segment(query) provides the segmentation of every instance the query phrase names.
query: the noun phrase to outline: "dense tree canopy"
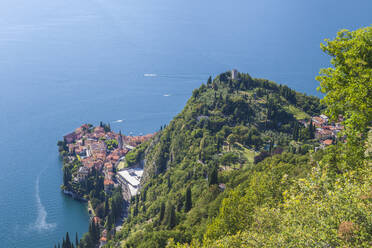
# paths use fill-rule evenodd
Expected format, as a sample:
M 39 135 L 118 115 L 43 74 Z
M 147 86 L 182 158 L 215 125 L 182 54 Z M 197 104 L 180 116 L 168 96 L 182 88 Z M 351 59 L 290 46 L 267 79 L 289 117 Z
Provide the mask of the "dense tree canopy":
M 290 153 L 284 153 L 259 162 L 246 178 L 225 197 L 217 215 L 208 226 L 202 241 L 194 239 L 190 244 L 176 244 L 174 239 L 169 240 L 168 248 L 179 247 L 221 247 L 368 247 L 372 246 L 372 184 L 372 170 L 370 152 L 372 148 L 372 132 L 368 126 L 371 120 L 371 27 L 351 32 L 342 30 L 334 41 L 327 41 L 327 45 L 322 45 L 322 49 L 333 56 L 332 63 L 335 68 L 323 69 L 320 76 L 321 88 L 326 95 L 323 101 L 327 104 L 327 112 L 336 119 L 342 113 L 346 118 L 347 144 L 340 142 L 323 150 L 307 153 L 300 157 Z M 311 124 L 307 131 L 311 136 L 313 131 Z M 293 136 L 298 140 L 298 129 Z
M 346 120 L 345 123 L 353 131 L 365 131 L 365 129 L 372 119 L 372 26 L 364 28 L 354 31 L 342 30 L 338 32 L 337 37 L 333 40 L 325 40 L 325 44 L 321 44 L 321 49 L 332 57 L 331 61 L 332 67 L 320 70 L 320 75 L 316 78 L 320 83 L 320 88 L 321 92 L 326 94 L 322 101 L 327 105 L 327 113 L 335 119 L 341 114 L 345 116 Z

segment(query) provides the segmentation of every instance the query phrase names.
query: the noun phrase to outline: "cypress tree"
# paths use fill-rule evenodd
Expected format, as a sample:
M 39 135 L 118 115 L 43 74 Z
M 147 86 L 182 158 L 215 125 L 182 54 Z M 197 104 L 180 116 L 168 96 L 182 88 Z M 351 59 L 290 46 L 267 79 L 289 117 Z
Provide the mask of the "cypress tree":
M 315 128 L 313 124 L 312 120 L 311 118 L 309 125 L 309 130 L 308 128 L 309 132 L 309 135 L 310 139 L 314 139 L 315 137 Z
M 106 217 L 109 213 L 110 207 L 109 209 L 109 204 L 108 197 L 106 197 L 104 207 L 104 214 Z
M 89 226 L 89 231 L 88 231 L 91 238 L 93 239 L 94 235 L 94 232 L 93 221 L 92 221 Z
M 208 182 L 209 186 L 216 184 L 218 184 L 218 172 L 216 166 L 214 166 L 214 167 L 210 173 L 208 177 Z
M 212 83 L 212 79 L 210 75 L 207 82 L 207 85 L 210 85 Z
M 137 216 L 139 211 L 138 208 L 138 203 L 136 203 L 135 206 L 133 214 L 135 216 Z
M 79 244 L 78 233 L 76 232 L 75 240 L 75 244 L 76 248 L 78 248 Z
M 173 205 L 169 202 L 168 202 L 165 214 L 164 223 L 167 228 L 170 229 L 174 228 L 176 225 L 176 220 L 175 209 Z
M 66 234 L 66 248 L 71 248 L 71 242 L 69 237 L 69 233 L 67 231 Z
M 297 141 L 299 137 L 299 127 L 297 122 L 295 122 L 293 128 L 293 134 L 292 132 L 293 136 L 293 139 Z
M 172 184 L 171 183 L 170 176 L 168 173 L 167 179 L 167 183 L 168 189 L 171 189 Z
M 163 201 L 161 204 L 160 211 L 160 215 L 159 220 L 160 224 L 163 220 L 164 218 L 165 209 L 165 205 Z
M 99 241 L 100 235 L 99 223 L 93 225 L 95 225 L 95 243 L 97 243 Z
M 63 183 L 65 187 L 67 187 L 69 183 L 69 182 L 71 179 L 71 177 L 69 169 L 67 167 L 63 167 Z
M 185 212 L 188 212 L 192 207 L 192 200 L 191 189 L 189 186 L 186 191 L 185 204 Z

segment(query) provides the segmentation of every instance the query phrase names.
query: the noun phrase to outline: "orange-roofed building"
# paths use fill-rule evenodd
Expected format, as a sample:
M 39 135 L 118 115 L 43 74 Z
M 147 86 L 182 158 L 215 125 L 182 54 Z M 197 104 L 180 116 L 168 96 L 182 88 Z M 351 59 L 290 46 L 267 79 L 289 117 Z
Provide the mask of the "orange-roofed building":
M 83 159 L 82 162 L 83 166 L 86 167 L 91 170 L 91 169 L 94 165 L 94 164 L 91 158 L 89 157 L 90 158 Z
M 333 141 L 334 140 L 328 139 L 326 140 L 324 140 L 323 143 L 326 147 L 327 146 L 332 145 Z

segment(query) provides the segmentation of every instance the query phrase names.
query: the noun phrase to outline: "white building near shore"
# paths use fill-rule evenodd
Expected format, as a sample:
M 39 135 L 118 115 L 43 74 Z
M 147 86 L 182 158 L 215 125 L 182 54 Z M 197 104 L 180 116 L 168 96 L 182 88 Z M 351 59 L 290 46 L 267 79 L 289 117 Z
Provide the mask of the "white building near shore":
M 122 186 L 123 190 L 130 194 L 129 197 L 135 196 L 138 192 L 140 186 L 140 182 L 143 174 L 143 169 L 139 168 L 132 168 L 130 169 L 126 169 L 118 172 L 117 174 L 117 178 L 120 183 Z

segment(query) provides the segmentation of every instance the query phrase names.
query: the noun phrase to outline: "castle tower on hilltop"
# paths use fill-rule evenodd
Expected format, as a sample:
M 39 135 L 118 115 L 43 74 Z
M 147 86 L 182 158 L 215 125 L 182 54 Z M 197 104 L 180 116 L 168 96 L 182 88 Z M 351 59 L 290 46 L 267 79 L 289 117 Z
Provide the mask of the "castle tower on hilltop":
M 231 77 L 233 80 L 238 78 L 238 71 L 236 69 L 232 69 L 231 73 Z

